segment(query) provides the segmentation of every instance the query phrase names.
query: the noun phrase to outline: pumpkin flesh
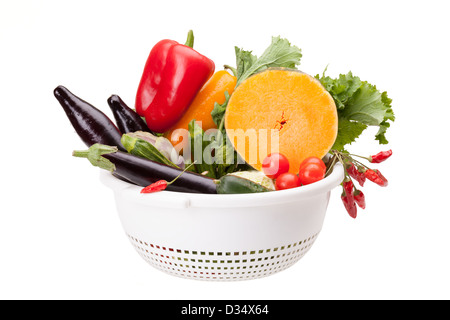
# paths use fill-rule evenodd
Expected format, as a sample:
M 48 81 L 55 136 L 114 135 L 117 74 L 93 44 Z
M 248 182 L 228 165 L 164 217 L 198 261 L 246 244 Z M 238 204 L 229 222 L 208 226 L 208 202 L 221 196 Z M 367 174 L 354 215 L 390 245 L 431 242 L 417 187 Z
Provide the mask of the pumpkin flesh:
M 297 173 L 301 162 L 306 158 L 312 156 L 323 158 L 333 145 L 337 135 L 338 125 L 337 110 L 333 99 L 317 79 L 297 70 L 281 69 L 267 69 L 248 78 L 237 87 L 230 98 L 225 115 L 225 126 L 228 137 L 239 155 L 249 164 L 257 170 L 261 170 L 264 158 L 271 152 L 280 152 L 288 158 L 290 163 L 290 172 Z

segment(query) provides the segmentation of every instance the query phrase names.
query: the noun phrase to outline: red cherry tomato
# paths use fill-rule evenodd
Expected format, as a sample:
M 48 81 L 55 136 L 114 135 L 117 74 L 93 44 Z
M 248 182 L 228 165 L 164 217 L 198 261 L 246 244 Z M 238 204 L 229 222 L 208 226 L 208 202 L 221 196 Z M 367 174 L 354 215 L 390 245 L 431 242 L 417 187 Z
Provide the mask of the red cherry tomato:
M 299 178 L 296 174 L 291 173 L 287 172 L 282 174 L 276 179 L 275 184 L 276 190 L 283 190 L 298 187 L 302 186 L 301 185 Z
M 264 160 L 262 164 L 262 168 L 265 175 L 271 179 L 275 179 L 282 174 L 288 172 L 289 170 L 289 162 L 287 158 L 283 155 L 279 153 L 272 153 L 267 156 Z
M 310 164 L 306 164 L 300 168 L 299 173 L 299 179 L 302 185 L 307 185 L 318 181 L 323 179 L 325 175 L 325 170 L 327 169 L 323 167 L 319 164 L 315 163 L 308 163 Z
M 304 166 L 308 164 L 313 163 L 317 164 L 323 168 L 325 170 L 326 170 L 326 166 L 325 164 L 320 158 L 316 157 L 307 157 L 309 158 L 304 159 L 300 165 L 299 167 L 300 171 L 303 165 Z

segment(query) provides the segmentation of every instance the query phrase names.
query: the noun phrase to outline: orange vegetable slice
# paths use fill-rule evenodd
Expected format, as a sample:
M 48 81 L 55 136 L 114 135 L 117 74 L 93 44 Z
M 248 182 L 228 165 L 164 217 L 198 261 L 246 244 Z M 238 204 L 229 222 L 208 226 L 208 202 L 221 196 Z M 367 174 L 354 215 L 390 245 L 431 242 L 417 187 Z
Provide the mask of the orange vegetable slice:
M 298 173 L 300 164 L 305 158 L 313 156 L 323 158 L 328 152 L 334 143 L 337 135 L 338 125 L 337 109 L 334 100 L 317 79 L 305 73 L 295 70 L 277 68 L 265 70 L 250 77 L 244 81 L 236 88 L 229 101 L 225 116 L 225 128 L 230 141 L 238 153 L 245 161 L 256 169 L 261 171 L 264 158 L 271 152 L 279 152 L 286 156 L 290 163 L 289 173 Z
M 226 101 L 225 92 L 226 90 L 231 95 L 236 85 L 237 78 L 225 70 L 221 70 L 216 72 L 201 89 L 181 119 L 169 130 L 163 135 L 171 141 L 173 145 L 181 149 L 184 141 L 185 144 L 188 140 L 188 136 L 185 136 L 187 132 L 180 131 L 176 132 L 177 129 L 181 129 L 188 130 L 188 126 L 191 121 L 195 119 L 197 122 L 201 122 L 202 129 L 206 131 L 209 129 L 217 128 L 212 118 L 211 113 L 214 107 L 215 102 L 222 104 Z

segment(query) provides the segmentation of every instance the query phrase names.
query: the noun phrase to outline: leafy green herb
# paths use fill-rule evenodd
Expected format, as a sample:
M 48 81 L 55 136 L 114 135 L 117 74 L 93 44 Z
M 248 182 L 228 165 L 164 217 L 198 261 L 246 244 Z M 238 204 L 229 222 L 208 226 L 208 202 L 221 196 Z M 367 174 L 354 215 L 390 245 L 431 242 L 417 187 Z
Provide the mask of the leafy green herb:
M 343 151 L 345 146 L 355 141 L 367 127 L 367 125 L 355 121 L 351 121 L 343 117 L 338 117 L 338 134 L 335 142 L 332 148 L 336 150 Z
M 378 126 L 379 130 L 374 138 L 381 144 L 388 144 L 385 134 L 390 125 L 389 121 L 394 121 L 395 117 L 391 105 L 392 100 L 388 97 L 386 92 L 381 92 L 373 85 L 355 76 L 350 72 L 346 74 L 342 74 L 337 78 L 333 78 L 325 76 L 325 71 L 322 76 L 316 75 L 316 77 L 333 97 L 337 106 L 339 122 L 338 127 L 338 135 L 335 143 L 333 149 L 344 151 L 346 145 L 350 144 L 355 141 L 368 126 Z
M 350 71 L 348 74 L 342 74 L 336 79 L 329 77 L 325 76 L 326 68 L 322 77 L 316 76 L 316 78 L 320 80 L 322 84 L 325 88 L 333 97 L 336 103 L 337 109 L 344 109 L 346 104 L 351 96 L 359 89 L 362 83 L 359 77 L 354 77 Z
M 237 86 L 243 81 L 252 75 L 256 73 L 272 67 L 277 67 L 294 68 L 300 64 L 300 60 L 302 56 L 301 49 L 293 45 L 291 45 L 289 41 L 278 36 L 279 37 L 272 37 L 272 41 L 270 45 L 259 58 L 251 54 L 251 51 L 245 51 L 235 47 L 236 56 L 237 74 Z
M 226 101 L 222 104 L 220 104 L 216 102 L 213 109 L 211 113 L 212 118 L 214 122 L 219 129 L 219 131 L 222 131 L 223 127 L 223 121 L 227 105 L 230 98 L 228 91 L 225 91 L 225 95 Z
M 216 174 L 214 166 L 211 152 L 208 153 L 206 149 L 210 143 L 204 137 L 204 132 L 194 119 L 190 122 L 188 126 L 191 143 L 191 149 L 192 161 L 195 162 L 194 167 L 197 173 L 205 175 L 212 178 L 216 178 Z
M 249 166 L 238 155 L 231 143 L 229 142 L 224 129 L 220 130 L 209 130 L 205 133 L 195 120 L 192 120 L 189 124 L 189 131 L 191 139 L 191 147 L 192 161 L 196 161 L 194 172 L 218 179 L 229 173 L 244 170 L 248 170 Z
M 246 51 L 237 47 L 235 47 L 236 65 L 236 76 L 238 79 L 242 77 L 243 74 L 257 61 L 257 57 L 251 53 L 253 52 L 251 51 Z

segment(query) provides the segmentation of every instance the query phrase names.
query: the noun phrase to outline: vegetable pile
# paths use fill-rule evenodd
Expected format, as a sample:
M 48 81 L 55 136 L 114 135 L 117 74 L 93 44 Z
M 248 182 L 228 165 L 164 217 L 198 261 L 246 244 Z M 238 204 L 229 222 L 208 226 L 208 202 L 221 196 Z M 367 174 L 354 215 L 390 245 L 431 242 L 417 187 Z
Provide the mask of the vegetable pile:
M 109 171 L 117 178 L 142 187 L 141 194 L 165 191 L 217 194 L 269 192 L 301 187 L 324 179 L 339 161 L 344 167 L 345 177 L 342 183 L 341 200 L 352 219 L 357 217 L 357 207 L 365 209 L 365 194 L 355 186 L 363 187 L 366 179 L 384 187 L 389 183 L 378 169 L 372 168 L 362 162 L 380 163 L 392 156 L 392 150 L 380 152 L 372 156 L 366 157 L 350 154 L 346 149 L 370 126 L 379 127 L 374 140 L 387 145 L 386 132 L 395 118 L 389 97 L 374 86 L 349 72 L 334 79 L 324 74 L 312 77 L 298 70 L 302 56 L 300 49 L 281 37 L 273 37 L 270 46 L 258 57 L 250 51 L 235 47 L 236 66 L 225 65 L 223 70 L 216 71 L 214 61 L 193 49 L 194 37 L 190 30 L 186 44 L 181 44 L 172 40 L 162 40 L 153 47 L 148 57 L 138 86 L 134 108 L 130 107 L 116 94 L 106 99 L 114 118 L 114 122 L 104 113 L 62 86 L 55 87 L 54 94 L 77 133 L 89 149 L 73 151 L 73 156 L 88 159 L 93 165 Z M 252 129 L 258 146 L 257 153 L 250 151 Z

